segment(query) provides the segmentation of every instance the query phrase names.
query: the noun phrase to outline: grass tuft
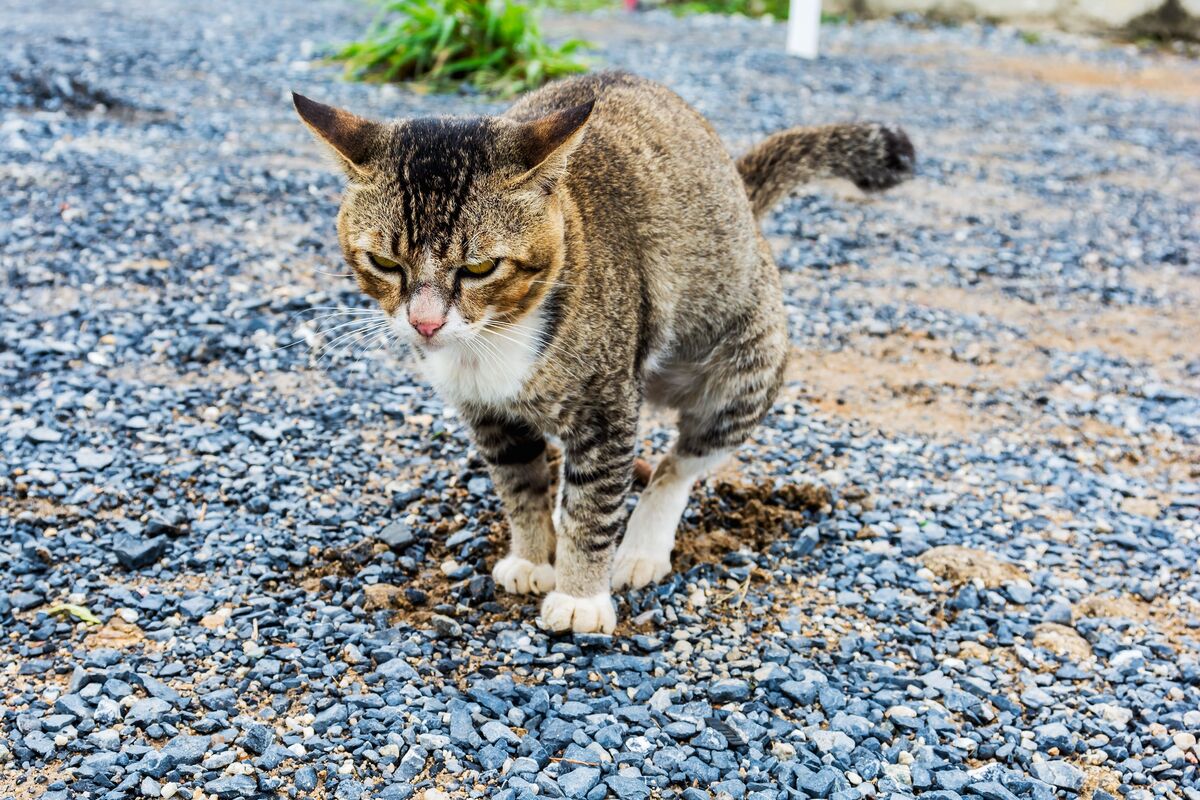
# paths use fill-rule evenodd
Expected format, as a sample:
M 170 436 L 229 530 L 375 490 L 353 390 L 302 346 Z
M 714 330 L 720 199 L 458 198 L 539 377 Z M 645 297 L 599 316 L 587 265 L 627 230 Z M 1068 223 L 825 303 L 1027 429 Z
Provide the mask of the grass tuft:
M 387 0 L 362 40 L 347 44 L 332 57 L 343 63 L 350 79 L 383 82 L 410 81 L 422 88 L 453 92 L 466 84 L 491 95 L 510 96 L 529 90 L 557 77 L 586 71 L 587 65 L 575 55 L 588 44 L 575 38 L 554 47 L 545 41 L 539 26 L 539 9 L 506 0 Z

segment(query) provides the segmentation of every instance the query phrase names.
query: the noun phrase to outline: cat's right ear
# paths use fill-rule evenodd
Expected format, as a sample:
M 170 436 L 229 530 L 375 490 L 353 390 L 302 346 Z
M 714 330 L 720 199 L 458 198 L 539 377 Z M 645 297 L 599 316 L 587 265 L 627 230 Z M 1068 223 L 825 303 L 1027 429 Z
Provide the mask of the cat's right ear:
M 369 177 L 369 164 L 381 138 L 384 126 L 346 111 L 317 102 L 294 92 L 292 98 L 298 115 L 317 137 L 328 146 L 345 172 L 352 179 Z
M 517 130 L 518 149 L 523 165 L 528 170 L 512 182 L 513 188 L 535 186 L 547 192 L 566 173 L 569 159 L 582 139 L 589 119 L 595 104 L 595 99 L 584 103 L 554 112 L 539 119 L 521 125 Z

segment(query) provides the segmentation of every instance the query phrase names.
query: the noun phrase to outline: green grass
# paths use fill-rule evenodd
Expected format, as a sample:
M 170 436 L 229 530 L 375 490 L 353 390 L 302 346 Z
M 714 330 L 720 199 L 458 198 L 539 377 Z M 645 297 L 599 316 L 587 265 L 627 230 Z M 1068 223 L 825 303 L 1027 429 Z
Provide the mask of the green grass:
M 539 9 L 506 0 L 387 0 L 362 40 L 346 44 L 332 58 L 345 63 L 346 75 L 352 79 L 383 82 L 412 81 L 417 87 L 450 92 L 466 83 L 486 93 L 506 97 L 527 91 L 557 77 L 586 71 L 587 67 L 576 55 L 587 43 L 573 39 L 554 47 L 545 41 L 539 26 Z
M 679 14 L 698 13 L 740 14 L 751 17 L 759 17 L 769 15 L 779 20 L 787 19 L 789 11 L 789 0 L 667 0 L 666 7 Z M 831 24 L 841 24 L 849 21 L 848 15 L 827 13 L 823 12 L 821 16 L 822 23 Z

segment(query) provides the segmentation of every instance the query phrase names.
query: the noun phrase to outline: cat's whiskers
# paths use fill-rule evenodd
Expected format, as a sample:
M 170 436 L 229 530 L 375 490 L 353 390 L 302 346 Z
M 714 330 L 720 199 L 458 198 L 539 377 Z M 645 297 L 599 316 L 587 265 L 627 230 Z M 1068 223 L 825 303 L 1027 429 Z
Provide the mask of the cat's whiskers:
M 355 370 L 370 358 L 371 354 L 392 342 L 393 332 L 389 325 L 373 337 L 369 337 L 365 343 L 355 345 L 357 350 L 348 369 Z
M 315 335 L 328 333 L 350 324 L 366 321 L 366 318 L 381 316 L 382 312 L 376 309 L 355 309 L 345 308 L 302 321 L 294 333 L 298 332 L 300 327 L 326 319 L 352 317 L 351 321 L 329 328 L 308 329 L 309 333 Z M 278 352 L 309 341 L 309 336 L 300 333 L 299 338 L 274 348 L 272 352 Z M 298 312 L 292 315 L 286 323 L 284 327 L 290 326 L 293 319 L 299 315 L 314 310 L 321 310 L 313 308 Z
M 499 368 L 503 363 L 503 354 L 495 343 L 488 341 L 482 335 L 487 329 L 488 320 L 486 318 L 475 323 L 468 324 L 467 329 L 470 335 L 461 337 L 455 341 L 464 346 L 481 361 L 481 365 Z M 486 351 L 480 350 L 479 347 L 487 347 Z
M 530 334 L 532 339 L 540 348 L 543 354 L 549 354 L 571 358 L 574 363 L 586 372 L 587 366 L 577 354 L 565 349 L 565 345 L 562 341 L 549 338 L 546 331 L 513 321 L 494 320 L 491 324 L 497 326 L 490 329 L 495 335 L 514 341 L 518 341 L 502 334 L 499 330 L 515 331 Z
M 375 335 L 381 330 L 385 329 L 390 325 L 386 318 L 382 320 L 371 320 L 363 322 L 359 327 L 324 344 L 317 351 L 317 360 L 318 364 L 328 357 L 344 353 L 351 350 L 366 338 Z M 349 342 L 340 348 L 336 346 L 343 342 Z
M 365 331 L 372 330 L 387 323 L 378 319 L 370 318 L 372 319 L 357 320 L 352 323 L 347 323 L 357 325 L 351 330 L 341 334 L 331 339 L 326 340 L 318 349 L 318 351 L 325 351 L 334 347 L 339 343 L 345 340 L 353 338 L 358 334 Z
M 295 312 L 288 317 L 285 326 L 291 325 L 295 320 L 305 314 L 324 311 L 329 313 L 304 321 L 309 322 L 336 316 L 367 315 L 383 313 L 377 308 L 354 307 L 348 306 L 312 306 Z

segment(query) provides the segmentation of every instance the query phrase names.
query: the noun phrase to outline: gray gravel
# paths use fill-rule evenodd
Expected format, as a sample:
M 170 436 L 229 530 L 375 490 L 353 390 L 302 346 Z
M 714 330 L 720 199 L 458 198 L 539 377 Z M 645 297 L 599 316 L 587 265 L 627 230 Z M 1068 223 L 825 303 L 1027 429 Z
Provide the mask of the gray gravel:
M 554 34 L 581 33 L 598 44 L 597 60 L 666 81 L 711 118 L 735 150 L 785 124 L 876 118 L 904 124 L 922 157 L 916 181 L 869 201 L 842 185 L 811 187 L 765 224 L 783 269 L 796 349 L 789 384 L 769 420 L 729 467 L 697 491 L 670 581 L 621 597 L 618 635 L 550 638 L 536 626 L 536 601 L 497 595 L 488 573 L 505 535 L 485 471 L 456 418 L 392 355 L 338 327 L 361 302 L 338 257 L 332 226 L 340 184 L 288 107 L 289 89 L 378 116 L 495 110 L 485 99 L 346 84 L 318 56 L 359 30 L 366 12 L 352 3 L 129 4 L 15 0 L 0 21 L 0 242 L 4 312 L 0 317 L 0 688 L 0 798 L 250 797 L 727 798 L 1199 798 L 1200 668 L 1200 349 L 1200 160 L 1193 62 L 1085 39 L 1050 35 L 1034 46 L 1004 27 L 925 28 L 902 21 L 827 27 L 825 58 L 812 64 L 781 56 L 782 28 L 719 18 L 556 16 Z M 647 418 L 643 454 L 652 460 L 669 445 L 666 426 Z

